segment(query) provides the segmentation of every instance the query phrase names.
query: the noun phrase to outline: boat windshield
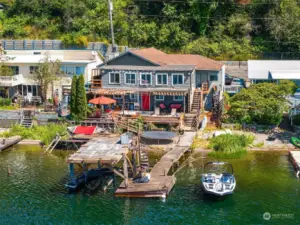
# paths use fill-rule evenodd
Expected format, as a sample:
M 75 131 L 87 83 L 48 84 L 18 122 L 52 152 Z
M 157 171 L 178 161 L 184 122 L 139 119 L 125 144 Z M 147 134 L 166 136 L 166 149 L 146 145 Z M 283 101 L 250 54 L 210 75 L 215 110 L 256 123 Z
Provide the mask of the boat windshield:
M 217 173 L 215 174 L 229 173 L 233 174 L 233 168 L 231 164 L 224 162 L 209 162 L 205 165 L 204 170 L 204 172 L 207 173 Z

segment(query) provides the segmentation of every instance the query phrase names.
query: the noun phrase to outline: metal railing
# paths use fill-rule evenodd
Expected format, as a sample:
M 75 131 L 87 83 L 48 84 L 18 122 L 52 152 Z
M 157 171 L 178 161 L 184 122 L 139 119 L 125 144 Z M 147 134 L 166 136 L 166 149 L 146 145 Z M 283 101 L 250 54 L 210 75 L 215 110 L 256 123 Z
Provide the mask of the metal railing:
M 241 85 L 225 85 L 224 88 L 225 92 L 230 93 L 236 93 L 240 92 L 242 88 L 245 88 Z
M 9 87 L 11 87 L 22 84 L 24 80 L 22 74 L 17 74 L 19 75 L 7 76 L 0 76 L 0 86 Z

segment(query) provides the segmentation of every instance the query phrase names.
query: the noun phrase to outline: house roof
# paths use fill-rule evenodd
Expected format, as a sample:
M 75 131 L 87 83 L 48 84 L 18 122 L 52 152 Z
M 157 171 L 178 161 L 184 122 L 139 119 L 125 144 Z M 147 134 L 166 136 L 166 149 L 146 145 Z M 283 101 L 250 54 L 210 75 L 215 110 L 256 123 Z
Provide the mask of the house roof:
M 299 79 L 297 74 L 300 74 L 300 60 L 249 60 L 248 63 L 248 78 L 253 80 L 254 79 L 260 80 L 258 79 L 266 80 L 270 78 L 277 79 Z
M 138 70 L 145 71 L 175 71 L 173 70 L 180 71 L 192 71 L 196 68 L 195 67 L 194 65 L 174 65 L 156 66 L 139 66 L 121 65 L 105 65 L 107 66 L 103 66 L 102 69 L 119 70 L 131 70 L 129 71 L 135 70 L 140 71 Z
M 219 70 L 222 68 L 223 64 L 214 60 L 204 57 L 200 55 L 186 54 L 168 54 L 154 48 L 147 48 L 145 49 L 131 50 L 132 53 L 162 66 L 167 65 L 194 65 L 196 69 L 201 70 Z

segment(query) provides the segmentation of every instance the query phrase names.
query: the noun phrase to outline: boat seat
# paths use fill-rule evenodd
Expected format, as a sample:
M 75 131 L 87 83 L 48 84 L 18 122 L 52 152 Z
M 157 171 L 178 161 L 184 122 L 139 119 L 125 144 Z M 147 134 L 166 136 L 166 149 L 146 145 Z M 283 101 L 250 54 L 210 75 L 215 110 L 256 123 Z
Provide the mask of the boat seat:
M 232 174 L 227 173 L 223 173 L 221 178 L 221 182 L 228 183 L 230 183 L 233 177 Z

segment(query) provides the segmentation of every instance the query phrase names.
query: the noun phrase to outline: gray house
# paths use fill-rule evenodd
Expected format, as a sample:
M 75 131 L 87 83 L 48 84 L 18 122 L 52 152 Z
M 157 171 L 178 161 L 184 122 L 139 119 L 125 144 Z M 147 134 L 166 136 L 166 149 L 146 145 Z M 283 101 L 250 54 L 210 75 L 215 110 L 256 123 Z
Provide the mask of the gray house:
M 126 109 L 134 109 L 137 105 L 141 111 L 153 111 L 155 107 L 162 104 L 168 107 L 171 105 L 181 111 L 189 112 L 193 110 L 193 102 L 195 107 L 196 97 L 200 99 L 200 95 L 194 95 L 194 93 L 203 91 L 207 94 L 212 86 L 216 87 L 222 91 L 224 82 L 224 66 L 220 63 L 199 55 L 172 54 L 168 54 L 153 48 L 134 50 L 126 52 L 98 66 L 100 70 L 92 77 L 92 89 L 100 89 L 111 95 L 117 100 L 118 104 L 122 103 L 123 97 L 115 93 L 127 93 L 125 94 Z

